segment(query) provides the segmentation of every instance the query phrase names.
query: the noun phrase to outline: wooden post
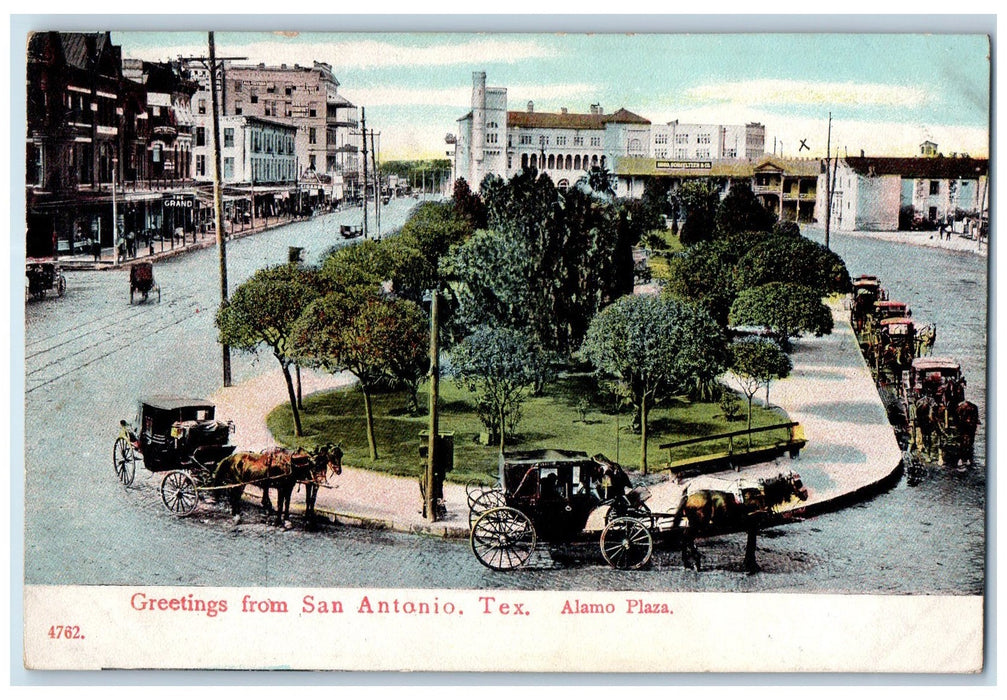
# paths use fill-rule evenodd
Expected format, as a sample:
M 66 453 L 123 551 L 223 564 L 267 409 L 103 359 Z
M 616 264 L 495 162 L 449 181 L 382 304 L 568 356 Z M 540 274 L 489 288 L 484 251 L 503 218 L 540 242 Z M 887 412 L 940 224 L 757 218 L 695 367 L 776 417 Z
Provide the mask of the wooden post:
M 222 304 L 226 303 L 228 299 L 227 270 L 226 263 L 226 241 L 223 230 L 220 133 L 216 81 L 216 68 L 214 32 L 210 31 L 208 38 L 209 48 L 212 115 L 214 146 L 214 203 L 217 247 L 218 245 L 221 300 Z M 222 343 L 222 354 L 223 386 L 229 388 L 232 384 L 230 354 L 228 344 Z
M 435 287 L 432 291 L 431 300 L 430 362 L 429 421 L 428 451 L 426 471 L 424 478 L 425 487 L 424 492 L 424 512 L 428 521 L 433 522 L 437 520 L 436 505 L 434 491 L 436 455 L 436 446 L 438 431 L 439 360 L 439 353 L 438 349 L 439 339 L 439 288 Z

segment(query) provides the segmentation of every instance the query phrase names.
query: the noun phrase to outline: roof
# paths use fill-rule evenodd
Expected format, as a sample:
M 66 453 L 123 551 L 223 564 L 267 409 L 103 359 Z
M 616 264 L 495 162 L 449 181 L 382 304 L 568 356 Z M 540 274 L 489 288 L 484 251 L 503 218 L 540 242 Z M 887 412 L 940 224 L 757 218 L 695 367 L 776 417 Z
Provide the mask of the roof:
M 213 403 L 205 399 L 181 397 L 169 395 L 154 395 L 140 398 L 141 403 L 159 410 L 169 411 L 184 408 L 216 408 Z
M 623 108 L 611 114 L 593 113 L 568 113 L 513 111 L 509 111 L 507 115 L 507 127 L 528 128 L 559 128 L 589 130 L 603 130 L 606 123 L 637 124 L 650 125 L 650 121 Z M 465 119 L 471 115 L 466 115 Z
M 914 322 L 912 318 L 908 317 L 892 317 L 890 318 L 884 319 L 879 323 L 884 326 L 895 325 L 912 325 Z
M 732 159 L 717 160 L 711 159 L 661 159 L 625 156 L 617 156 L 611 171 L 620 175 L 690 177 L 750 178 L 754 173 L 753 163 Z M 707 163 L 711 167 L 704 167 Z
M 875 306 L 884 308 L 907 307 L 907 303 L 893 300 L 882 300 L 875 302 Z
M 816 177 L 822 172 L 822 163 L 818 159 L 806 158 L 784 158 L 771 155 L 766 155 L 757 161 L 754 167 L 754 171 L 771 170 L 779 171 L 786 175 L 797 176 Z
M 988 174 L 988 159 L 964 157 L 936 157 L 845 157 L 845 164 L 860 175 L 873 176 L 897 175 L 904 178 L 927 179 L 975 179 Z
M 591 459 L 586 452 L 554 449 L 538 449 L 534 450 L 509 452 L 504 453 L 505 464 L 509 465 L 513 464 L 547 462 L 581 462 Z
M 945 357 L 927 357 L 923 358 L 917 358 L 912 361 L 913 368 L 922 371 L 930 371 L 942 369 L 949 369 L 960 370 L 960 364 L 956 359 Z

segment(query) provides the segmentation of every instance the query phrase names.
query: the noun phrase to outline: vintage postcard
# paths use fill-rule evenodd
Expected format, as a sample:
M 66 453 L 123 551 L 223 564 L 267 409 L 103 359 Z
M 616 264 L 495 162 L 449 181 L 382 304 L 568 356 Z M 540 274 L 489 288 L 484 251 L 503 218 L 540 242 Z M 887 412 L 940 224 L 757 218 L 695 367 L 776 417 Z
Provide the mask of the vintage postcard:
M 991 38 L 979 25 L 870 33 L 791 32 L 533 33 L 63 30 L 57 23 L 24 34 L 24 154 L 11 182 L 25 197 L 12 214 L 14 260 L 24 259 L 24 299 L 14 296 L 13 358 L 23 361 L 23 464 L 23 568 L 24 667 L 29 671 L 120 669 L 601 672 L 861 672 L 979 674 L 984 670 L 988 501 L 988 251 L 990 246 Z

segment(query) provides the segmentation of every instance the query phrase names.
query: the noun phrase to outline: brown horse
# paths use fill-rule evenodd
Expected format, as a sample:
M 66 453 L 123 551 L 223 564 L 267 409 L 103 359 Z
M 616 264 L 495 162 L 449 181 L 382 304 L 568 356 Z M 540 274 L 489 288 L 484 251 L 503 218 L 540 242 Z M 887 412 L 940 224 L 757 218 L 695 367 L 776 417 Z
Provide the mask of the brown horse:
M 302 455 L 295 455 L 292 459 L 292 468 L 290 476 L 282 480 L 277 488 L 277 509 L 280 522 L 288 520 L 293 489 L 297 483 L 305 483 L 305 518 L 309 523 L 313 519 L 316 500 L 321 484 L 325 482 L 330 471 L 336 475 L 342 474 L 342 459 L 343 453 L 340 446 L 328 444 L 306 455 L 307 461 L 297 458 Z
M 975 433 L 980 422 L 978 406 L 970 401 L 963 400 L 956 407 L 954 417 L 959 437 L 960 451 L 959 456 L 963 464 L 971 464 L 974 459 L 974 453 Z
M 232 514 L 236 519 L 240 518 L 241 503 L 245 485 L 255 485 L 263 490 L 263 506 L 268 510 L 272 510 L 267 489 L 277 488 L 278 516 L 281 523 L 285 515 L 289 516 L 289 501 L 294 485 L 300 481 L 316 481 L 319 470 L 323 479 L 328 467 L 340 474 L 342 451 L 331 454 L 327 450 L 317 458 L 303 451 L 292 452 L 279 447 L 259 453 L 237 452 L 220 461 L 212 476 L 212 484 L 216 487 L 226 487 Z M 336 461 L 338 465 L 332 466 L 330 460 Z
M 687 568 L 701 569 L 702 557 L 695 543 L 697 537 L 746 529 L 748 535 L 744 563 L 746 570 L 752 574 L 760 570 L 755 558 L 757 531 L 764 526 L 775 507 L 788 502 L 795 496 L 802 501 L 807 500 L 808 491 L 797 474 L 791 471 L 774 477 L 760 480 L 757 487 L 741 487 L 741 502 L 733 493 L 717 490 L 701 489 L 691 493 L 686 489 L 674 518 L 674 527 L 678 527 L 684 515 L 688 523 L 682 534 L 682 549 L 683 565 Z
M 936 426 L 937 404 L 931 397 L 923 395 L 910 405 L 910 427 L 913 431 L 912 439 L 918 449 L 922 449 L 929 453 L 932 449 L 932 437 Z

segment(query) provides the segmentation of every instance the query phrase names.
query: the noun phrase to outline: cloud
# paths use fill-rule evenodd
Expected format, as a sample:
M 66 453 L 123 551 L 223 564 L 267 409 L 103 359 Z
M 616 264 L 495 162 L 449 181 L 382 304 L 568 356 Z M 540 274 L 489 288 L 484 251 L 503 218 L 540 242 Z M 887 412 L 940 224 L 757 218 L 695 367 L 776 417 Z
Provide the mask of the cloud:
M 247 58 L 247 63 L 288 64 L 311 65 L 314 60 L 330 63 L 336 71 L 349 68 L 366 68 L 504 64 L 512 64 L 527 60 L 550 58 L 556 54 L 555 50 L 535 41 L 520 39 L 476 38 L 458 43 L 432 43 L 444 41 L 444 37 L 430 37 L 431 45 L 425 46 L 400 45 L 376 39 L 296 42 L 297 35 L 285 32 L 275 34 L 264 40 L 244 43 L 229 41 L 228 34 L 217 34 L 217 55 L 239 55 Z M 202 55 L 206 53 L 206 44 L 188 46 L 142 47 L 128 49 L 128 57 L 158 60 L 177 55 Z
M 919 106 L 930 99 L 930 94 L 924 88 L 873 83 L 837 83 L 783 80 L 755 80 L 746 81 L 706 84 L 686 90 L 684 94 L 686 100 L 695 103 L 711 102 L 756 105 L 868 105 L 906 108 Z
M 357 88 L 344 86 L 341 92 L 345 97 L 355 104 L 367 107 L 378 106 L 438 106 L 468 109 L 471 105 L 472 87 L 468 86 L 434 89 L 406 87 L 391 87 Z M 518 104 L 523 107 L 525 98 L 518 98 L 516 102 L 514 95 L 539 94 L 548 96 L 549 100 L 590 95 L 597 91 L 597 87 L 587 84 L 545 84 L 547 85 L 524 86 L 520 85 L 508 87 L 508 101 L 511 105 Z

